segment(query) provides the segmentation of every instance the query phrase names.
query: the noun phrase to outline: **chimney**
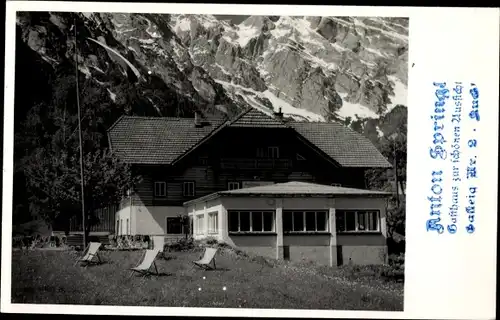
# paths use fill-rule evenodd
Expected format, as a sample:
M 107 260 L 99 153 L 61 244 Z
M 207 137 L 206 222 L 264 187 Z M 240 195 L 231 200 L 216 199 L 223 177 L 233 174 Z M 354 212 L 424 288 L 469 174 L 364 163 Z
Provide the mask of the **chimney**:
M 202 123 L 201 114 L 200 116 L 199 111 L 195 111 L 195 115 L 194 122 L 195 127 L 200 128 L 198 127 L 202 127 Z
M 275 117 L 279 118 L 280 119 L 284 118 L 283 117 L 282 108 L 280 107 L 278 112 L 274 112 Z

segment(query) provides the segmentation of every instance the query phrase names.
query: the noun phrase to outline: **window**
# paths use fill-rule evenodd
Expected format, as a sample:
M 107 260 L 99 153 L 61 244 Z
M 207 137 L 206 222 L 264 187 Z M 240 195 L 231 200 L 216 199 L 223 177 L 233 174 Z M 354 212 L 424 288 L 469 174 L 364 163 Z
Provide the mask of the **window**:
M 305 159 L 301 154 L 297 153 L 296 155 L 296 159 L 299 161 L 304 161 Z
M 279 147 L 274 147 L 274 146 L 272 147 L 268 147 L 268 157 L 271 158 L 279 158 Z
M 320 232 L 328 230 L 327 225 L 327 220 L 328 215 L 326 211 L 283 211 L 283 228 L 284 232 Z
M 218 212 L 213 212 L 208 214 L 209 218 L 209 222 L 208 229 L 209 234 L 214 234 L 218 233 Z
M 169 234 L 184 234 L 184 230 L 182 220 L 180 217 L 167 217 L 166 220 L 166 233 Z
M 258 158 L 262 158 L 266 157 L 264 150 L 265 149 L 260 147 L 256 149 L 256 157 Z
M 127 234 L 128 236 L 129 232 L 129 219 L 126 219 L 126 227 L 125 234 Z
M 379 226 L 379 211 L 359 210 L 337 210 L 336 217 L 336 226 L 337 232 L 375 232 L 380 231 Z
M 231 190 L 240 189 L 240 183 L 238 182 L 228 182 L 228 190 Z
M 116 235 L 119 235 L 119 220 L 117 220 L 116 223 L 116 231 L 115 229 Z
M 193 182 L 184 182 L 183 185 L 183 196 L 188 197 L 196 196 L 195 195 L 195 183 Z
M 156 181 L 154 184 L 154 193 L 155 197 L 165 197 L 166 195 L 166 182 L 162 181 Z
M 199 164 L 202 165 L 208 165 L 209 161 L 208 162 L 208 157 L 202 156 L 203 157 L 199 157 L 198 160 Z
M 205 228 L 204 227 L 204 214 L 200 214 L 202 215 L 197 215 L 195 223 L 196 234 L 200 235 L 205 233 L 204 232 Z
M 229 225 L 229 231 L 232 232 L 274 232 L 274 211 L 228 211 Z
M 331 186 L 337 187 L 341 187 L 342 185 L 338 183 L 332 183 Z
M 120 230 L 119 234 L 122 235 L 123 235 L 123 219 L 120 219 Z

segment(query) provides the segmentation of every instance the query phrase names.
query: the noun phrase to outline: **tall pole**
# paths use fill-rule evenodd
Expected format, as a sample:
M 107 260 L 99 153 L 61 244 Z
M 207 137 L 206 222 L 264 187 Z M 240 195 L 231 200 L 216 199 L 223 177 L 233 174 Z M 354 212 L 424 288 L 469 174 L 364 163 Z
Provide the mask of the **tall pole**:
M 396 200 L 397 208 L 399 208 L 399 184 L 398 177 L 397 160 L 396 143 L 394 137 L 393 139 L 393 149 L 394 157 L 393 155 L 394 161 L 394 166 L 395 174 L 394 172 L 395 178 L 396 196 Z
M 79 144 L 80 154 L 80 159 L 81 191 L 81 198 L 82 218 L 83 240 L 83 246 L 85 249 L 86 245 L 85 223 L 86 217 L 85 211 L 84 182 L 84 175 L 83 154 L 82 141 L 81 118 L 81 113 L 79 99 L 79 81 L 78 66 L 77 43 L 77 36 L 76 21 L 76 17 L 74 20 L 75 52 L 75 62 L 76 84 L 76 96 L 78 115 Z

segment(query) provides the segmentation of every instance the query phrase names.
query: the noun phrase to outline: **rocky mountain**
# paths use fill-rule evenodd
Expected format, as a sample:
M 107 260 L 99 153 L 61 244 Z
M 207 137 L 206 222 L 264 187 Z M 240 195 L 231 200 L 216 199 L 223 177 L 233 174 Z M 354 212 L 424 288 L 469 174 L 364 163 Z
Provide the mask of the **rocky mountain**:
M 217 83 L 221 83 L 232 98 L 240 96 L 249 104 L 265 111 L 269 108 L 281 107 L 285 113 L 296 118 L 302 117 L 311 120 L 340 119 L 348 117 L 376 117 L 398 104 L 406 104 L 408 40 L 408 20 L 395 18 L 311 17 L 281 17 L 251 16 L 237 26 L 210 16 L 190 15 L 172 15 L 168 24 L 188 50 L 194 64 L 203 67 Z
M 178 15 L 111 13 L 19 13 L 17 21 L 19 40 L 37 54 L 43 68 L 48 69 L 75 64 L 75 45 L 74 24 L 77 30 L 76 36 L 78 64 L 80 72 L 107 91 L 112 102 L 122 99 L 118 86 L 126 82 L 142 89 L 139 93 L 147 106 L 137 112 L 159 115 L 188 114 L 196 109 L 233 113 L 249 105 L 268 113 L 281 109 L 287 115 L 299 120 L 319 121 L 364 118 L 377 118 L 399 104 L 406 105 L 408 34 L 408 19 L 403 18 L 251 16 L 238 25 L 207 15 Z M 151 90 L 162 91 L 160 95 L 152 94 Z

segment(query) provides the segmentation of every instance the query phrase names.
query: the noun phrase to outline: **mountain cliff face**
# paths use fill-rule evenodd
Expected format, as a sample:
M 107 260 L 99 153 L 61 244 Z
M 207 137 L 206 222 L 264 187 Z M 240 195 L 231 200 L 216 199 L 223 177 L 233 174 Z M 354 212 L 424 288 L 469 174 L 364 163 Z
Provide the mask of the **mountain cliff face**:
M 376 118 L 389 111 L 397 104 L 406 104 L 408 33 L 408 20 L 403 18 L 303 17 L 251 16 L 238 25 L 207 15 L 179 15 L 112 13 L 18 13 L 18 40 L 33 51 L 45 69 L 69 68 L 75 61 L 75 46 L 74 23 L 77 30 L 76 38 L 79 71 L 88 79 L 108 91 L 110 101 L 119 105 L 124 85 L 133 87 L 144 103 L 133 112 L 159 116 L 176 114 L 189 115 L 197 108 L 207 112 L 235 113 L 243 107 L 252 106 L 268 113 L 281 109 L 285 114 L 299 120 L 317 121 L 354 119 L 367 117 Z
M 171 15 L 169 24 L 187 48 L 195 64 L 202 67 L 233 96 L 240 95 L 252 106 L 265 110 L 271 106 L 282 107 L 284 112 L 295 117 L 302 116 L 309 120 L 340 119 L 350 116 L 375 117 L 386 112 L 397 104 L 406 104 L 408 33 L 408 20 L 395 18 L 309 17 L 278 17 L 252 16 L 236 26 L 209 16 L 189 15 Z

